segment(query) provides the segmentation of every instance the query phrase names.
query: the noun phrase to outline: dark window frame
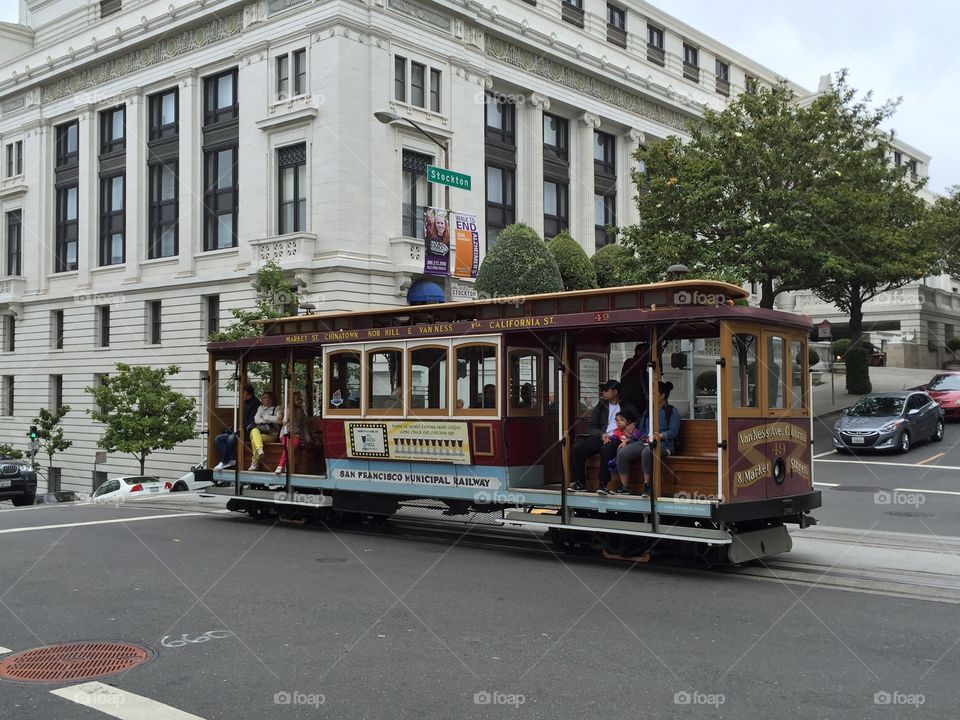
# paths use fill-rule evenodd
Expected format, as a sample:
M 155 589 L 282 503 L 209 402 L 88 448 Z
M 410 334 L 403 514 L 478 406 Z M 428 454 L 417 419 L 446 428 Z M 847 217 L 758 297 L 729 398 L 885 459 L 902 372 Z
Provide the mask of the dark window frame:
M 607 3 L 607 26 L 626 33 L 626 9 L 615 4 L 611 3 Z
M 278 236 L 298 232 L 304 232 L 306 228 L 306 209 L 308 185 L 309 181 L 304 177 L 305 187 L 301 188 L 300 167 L 304 167 L 304 176 L 306 176 L 307 152 L 306 143 L 297 143 L 277 149 L 277 166 L 278 170 L 277 193 L 277 228 Z M 284 200 L 286 168 L 296 168 L 292 174 L 293 190 L 293 200 Z M 292 227 L 287 227 L 285 217 L 285 207 L 293 205 Z M 298 158 L 294 158 L 294 150 L 302 147 L 302 155 Z
M 148 164 L 148 259 L 154 259 L 176 257 L 179 253 L 179 161 L 172 158 Z M 163 169 L 169 169 L 173 175 L 173 199 L 161 199 L 159 195 L 162 185 Z M 163 230 L 171 225 L 173 229 L 173 253 L 163 254 Z
M 115 107 L 99 112 L 100 132 L 100 154 L 104 155 L 125 150 L 126 144 L 126 107 L 123 105 Z M 123 117 L 123 132 L 122 136 L 118 138 L 113 135 L 113 121 L 114 115 L 119 112 Z
M 407 103 L 407 58 L 399 55 L 394 55 L 394 101 Z
M 565 118 L 544 112 L 543 117 L 543 145 L 545 154 L 549 153 L 553 157 L 562 161 L 567 161 L 569 157 L 569 121 Z M 558 127 L 556 134 L 557 140 L 556 144 L 547 142 L 547 123 L 552 120 L 557 121 Z
M 77 119 L 56 126 L 56 166 L 58 169 L 79 164 L 79 122 Z M 70 148 L 70 134 L 71 128 L 74 132 L 75 140 L 75 147 L 72 151 Z
M 424 63 L 410 60 L 410 98 L 409 103 L 415 106 L 426 110 L 426 100 L 428 92 L 428 66 Z M 416 84 L 418 70 L 420 75 L 420 85 Z M 417 100 L 417 92 L 419 92 L 419 103 Z
M 404 149 L 402 156 L 402 178 L 401 213 L 402 225 L 401 232 L 404 237 L 412 237 L 423 239 L 424 235 L 422 212 L 417 212 L 417 208 L 431 207 L 433 203 L 433 185 L 425 182 L 427 195 L 425 203 L 421 204 L 417 195 L 417 178 L 426 176 L 426 165 L 431 164 L 435 161 L 432 156 L 417 151 Z M 405 202 L 409 186 L 412 202 Z
M 203 78 L 204 118 L 204 127 L 210 127 L 236 121 L 239 117 L 238 76 L 238 68 L 235 67 Z M 231 83 L 231 89 L 232 103 L 225 106 L 219 106 L 219 86 L 221 79 L 230 77 Z
M 516 168 L 505 164 L 488 161 L 485 165 L 485 215 L 486 243 L 488 251 L 495 243 L 497 234 L 506 227 L 516 222 Z M 501 187 L 508 186 L 503 193 L 503 201 L 495 202 L 490 199 L 488 178 L 490 169 L 495 169 L 501 172 Z
M 15 140 L 6 144 L 6 178 L 16 177 L 23 174 L 23 140 Z
M 544 180 L 544 200 L 546 200 L 547 184 L 553 184 L 556 192 L 556 198 L 557 215 L 548 215 L 546 209 L 546 202 L 544 202 L 544 238 L 546 239 L 554 237 L 564 230 L 569 229 L 569 180 L 546 176 Z
M 52 311 L 53 315 L 53 325 L 52 329 L 53 339 L 53 349 L 60 350 L 64 349 L 65 325 L 65 311 L 61 309 Z
M 104 18 L 117 13 L 121 11 L 122 7 L 122 0 L 100 0 L 100 18 Z
M 595 173 L 599 173 L 616 177 L 616 137 L 610 133 L 602 131 L 594 130 L 594 167 Z M 599 147 L 602 147 L 602 157 L 598 158 L 597 153 Z
M 99 267 L 124 264 L 126 255 L 125 247 L 126 243 L 125 221 L 126 199 L 126 182 L 125 173 L 121 172 L 100 177 L 100 224 Z M 119 177 L 123 183 L 123 195 L 122 206 L 118 209 L 113 207 L 112 200 L 113 181 Z M 113 250 L 113 237 L 118 234 L 121 236 L 121 246 L 120 259 L 115 261 Z
M 110 347 L 110 334 L 111 329 L 110 306 L 108 305 L 97 306 L 97 315 L 98 347 L 105 348 Z
M 295 96 L 300 96 L 307 93 L 307 73 L 306 48 L 295 50 L 291 53 L 293 77 L 293 84 Z
M 219 332 L 220 326 L 220 294 L 204 295 L 205 334 L 205 338 L 214 333 Z
M 204 166 L 203 223 L 204 251 L 208 251 L 238 247 L 238 224 L 239 172 L 239 152 L 237 142 L 204 150 Z M 219 154 L 226 151 L 232 151 L 231 172 L 231 181 L 228 188 L 219 188 L 217 184 L 220 176 L 219 169 Z M 231 217 L 231 243 L 226 246 L 219 245 L 219 218 L 229 213 Z
M 56 187 L 56 218 L 55 241 L 55 273 L 76 271 L 78 267 L 79 255 L 79 187 L 77 182 Z M 67 219 L 68 201 L 70 190 L 74 191 L 76 195 L 75 217 L 71 220 Z M 74 259 L 72 263 L 68 262 L 70 245 L 74 245 Z
M 616 227 L 616 199 L 617 195 L 615 191 L 611 191 L 606 193 L 595 193 L 594 198 L 595 207 L 597 197 L 602 198 L 603 208 L 603 225 L 596 224 L 596 206 L 595 209 L 595 237 L 596 249 L 615 242 L 606 232 L 606 227 Z
M 516 148 L 516 105 L 505 98 L 487 93 L 484 112 L 485 128 L 485 139 L 489 142 L 494 142 L 512 148 Z M 496 106 L 500 109 L 498 115 L 502 119 L 503 127 L 490 124 L 491 114 L 489 110 L 491 104 Z
M 148 99 L 149 111 L 149 140 L 155 140 L 178 137 L 179 133 L 179 90 L 176 86 L 150 95 Z M 162 123 L 163 98 L 171 94 L 174 98 L 174 121 L 170 123 Z
M 162 345 L 162 300 L 150 300 L 148 303 L 148 344 L 153 345 Z
M 22 228 L 22 208 L 6 211 L 5 223 L 6 245 L 6 275 L 11 276 L 21 276 L 23 267 L 22 262 L 23 245 Z
M 55 413 L 63 406 L 63 374 L 53 374 L 50 376 L 53 387 L 53 399 L 51 411 Z
M 16 349 L 16 316 L 12 314 L 4 315 L 4 327 L 3 352 L 14 352 Z

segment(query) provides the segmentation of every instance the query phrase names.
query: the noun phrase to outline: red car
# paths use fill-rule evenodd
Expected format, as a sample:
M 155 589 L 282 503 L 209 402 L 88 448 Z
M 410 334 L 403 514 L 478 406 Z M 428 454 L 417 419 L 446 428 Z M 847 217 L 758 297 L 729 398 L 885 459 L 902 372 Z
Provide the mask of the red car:
M 960 419 L 960 372 L 943 372 L 934 376 L 931 381 L 924 386 L 927 393 L 939 404 L 943 411 L 945 419 Z

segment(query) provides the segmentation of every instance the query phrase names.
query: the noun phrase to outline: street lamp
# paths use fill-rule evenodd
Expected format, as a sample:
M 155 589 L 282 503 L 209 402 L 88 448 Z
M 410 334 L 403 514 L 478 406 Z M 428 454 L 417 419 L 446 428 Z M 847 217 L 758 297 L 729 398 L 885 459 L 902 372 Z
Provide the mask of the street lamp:
M 439 147 L 443 152 L 444 163 L 443 168 L 449 170 L 449 141 L 445 140 L 442 142 L 436 139 L 436 137 L 410 118 L 403 117 L 394 112 L 386 110 L 383 110 L 374 112 L 374 117 L 381 123 L 388 125 L 398 122 L 406 122 Z M 445 189 L 445 210 L 450 211 L 449 185 Z

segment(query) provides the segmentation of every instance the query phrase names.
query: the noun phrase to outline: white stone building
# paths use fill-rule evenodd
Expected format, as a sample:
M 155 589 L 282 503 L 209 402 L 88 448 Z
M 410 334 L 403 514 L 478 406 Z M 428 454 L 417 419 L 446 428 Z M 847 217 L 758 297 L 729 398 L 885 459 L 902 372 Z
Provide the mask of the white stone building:
M 589 253 L 605 240 L 601 227 L 636 222 L 629 171 L 634 148 L 683 131 L 685 121 L 760 83 L 775 83 L 776 74 L 644 2 L 532 0 L 312 0 L 20 0 L 20 24 L 0 24 L 0 309 L 2 332 L 0 404 L 9 442 L 23 448 L 28 425 L 41 406 L 71 405 L 64 427 L 74 446 L 58 458 L 64 488 L 88 490 L 101 476 L 134 470 L 133 458 L 115 456 L 93 467 L 100 428 L 85 415 L 91 400 L 84 390 L 118 362 L 182 366 L 175 386 L 198 397 L 208 332 L 230 322 L 230 310 L 252 303 L 251 276 L 265 259 L 277 259 L 320 311 L 406 302 L 406 289 L 423 275 L 421 205 L 434 204 L 477 215 L 488 244 L 501 226 L 520 220 L 549 235 L 566 226 Z M 182 474 L 199 455 L 199 442 L 149 457 L 147 470 L 167 478 Z M 424 166 L 432 162 L 471 175 L 474 189 L 444 192 L 425 181 Z M 449 295 L 469 293 L 469 282 L 446 281 Z M 376 111 L 394 112 L 403 119 L 384 125 L 373 117 Z

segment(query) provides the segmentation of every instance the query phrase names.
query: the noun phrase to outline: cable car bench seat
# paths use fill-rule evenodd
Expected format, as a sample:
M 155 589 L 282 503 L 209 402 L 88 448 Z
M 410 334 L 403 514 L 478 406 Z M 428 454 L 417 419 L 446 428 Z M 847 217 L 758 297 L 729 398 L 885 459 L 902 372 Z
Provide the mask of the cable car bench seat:
M 703 419 L 683 419 L 680 425 L 680 447 L 678 455 L 663 456 L 663 469 L 661 475 L 661 496 L 675 496 L 697 498 L 715 497 L 717 492 L 717 426 L 715 420 Z M 632 493 L 642 493 L 644 484 L 641 464 L 638 459 L 632 465 L 627 483 Z M 596 455 L 587 459 L 586 466 L 588 489 L 595 491 L 599 486 L 598 479 L 600 458 Z M 607 489 L 612 489 L 616 486 L 611 484 Z
M 325 463 L 322 446 L 321 417 L 309 417 L 308 424 L 312 444 L 306 448 L 303 444 L 296 450 L 294 464 L 292 468 L 295 474 L 323 475 L 325 471 Z M 264 457 L 258 469 L 263 472 L 273 472 L 279 464 L 283 449 L 283 445 L 278 441 L 264 443 Z M 246 449 L 248 458 L 250 455 L 249 443 Z

